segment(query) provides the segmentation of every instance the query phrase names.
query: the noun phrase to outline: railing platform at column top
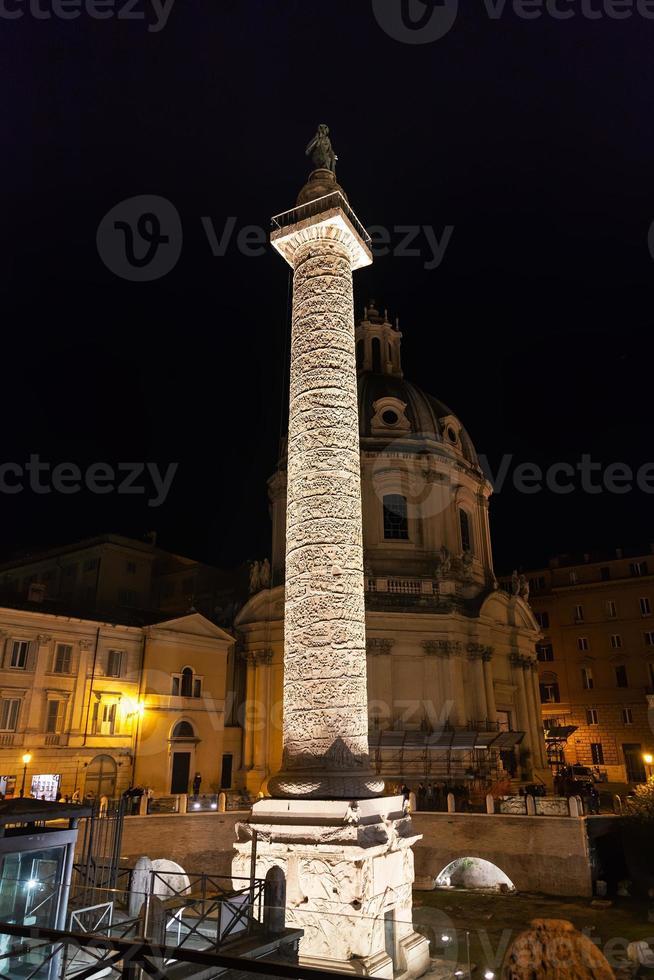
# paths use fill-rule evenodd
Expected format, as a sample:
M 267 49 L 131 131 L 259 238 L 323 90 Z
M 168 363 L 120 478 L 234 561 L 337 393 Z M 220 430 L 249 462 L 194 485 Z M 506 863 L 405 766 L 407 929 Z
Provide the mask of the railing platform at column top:
M 370 247 L 372 239 L 343 195 L 338 191 L 336 191 L 271 217 L 271 225 L 273 232 L 280 231 L 331 210 L 340 208 L 344 213 L 366 245 Z

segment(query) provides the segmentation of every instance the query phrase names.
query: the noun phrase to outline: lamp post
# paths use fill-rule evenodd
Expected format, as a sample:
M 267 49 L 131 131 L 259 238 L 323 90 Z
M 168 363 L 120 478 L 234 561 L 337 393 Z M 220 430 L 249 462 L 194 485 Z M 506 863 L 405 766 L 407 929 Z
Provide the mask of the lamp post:
M 21 787 L 20 792 L 20 798 L 25 797 L 24 796 L 27 768 L 32 759 L 32 753 L 26 752 L 22 757 L 23 767 L 23 771 Z
M 652 767 L 654 763 L 654 755 L 651 753 L 643 753 L 643 761 L 645 765 L 646 769 L 646 779 L 648 780 L 652 778 Z

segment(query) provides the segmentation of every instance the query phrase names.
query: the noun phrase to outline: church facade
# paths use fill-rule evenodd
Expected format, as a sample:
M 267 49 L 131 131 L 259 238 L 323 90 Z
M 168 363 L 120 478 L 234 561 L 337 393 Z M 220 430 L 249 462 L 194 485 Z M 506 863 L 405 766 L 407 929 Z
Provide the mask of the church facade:
M 460 420 L 449 408 L 403 378 L 401 359 L 401 332 L 371 304 L 356 327 L 366 609 L 369 742 L 374 768 L 390 783 L 426 780 L 465 781 L 482 789 L 502 777 L 549 778 L 544 748 L 536 657 L 540 629 L 529 606 L 526 582 L 517 580 L 504 592 L 494 576 L 489 521 L 490 484 L 484 476 L 471 439 Z M 253 795 L 266 791 L 267 779 L 281 767 L 286 468 L 284 452 L 268 485 L 272 522 L 272 584 L 255 592 L 234 620 L 246 667 L 242 766 L 237 775 L 240 787 Z

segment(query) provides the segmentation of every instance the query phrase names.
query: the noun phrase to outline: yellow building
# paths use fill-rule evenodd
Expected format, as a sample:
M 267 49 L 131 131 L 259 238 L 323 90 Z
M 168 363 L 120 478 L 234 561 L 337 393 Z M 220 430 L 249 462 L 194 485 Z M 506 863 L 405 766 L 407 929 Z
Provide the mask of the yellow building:
M 187 792 L 197 771 L 202 775 L 202 792 L 213 792 L 231 784 L 232 757 L 239 766 L 240 729 L 225 729 L 226 676 L 233 668 L 233 637 L 197 613 L 141 627 L 58 615 L 48 612 L 0 607 L 0 791 L 8 795 L 31 794 L 49 799 L 78 790 L 82 796 L 118 795 L 131 785 L 149 786 L 156 794 Z
M 575 726 L 564 748 L 565 762 L 599 767 L 611 781 L 636 782 L 645 779 L 646 769 L 643 756 L 654 752 L 654 553 L 650 552 L 627 555 L 620 550 L 608 559 L 588 555 L 579 562 L 564 556 L 551 561 L 548 567 L 528 572 L 531 604 L 544 635 L 537 652 L 544 728 Z

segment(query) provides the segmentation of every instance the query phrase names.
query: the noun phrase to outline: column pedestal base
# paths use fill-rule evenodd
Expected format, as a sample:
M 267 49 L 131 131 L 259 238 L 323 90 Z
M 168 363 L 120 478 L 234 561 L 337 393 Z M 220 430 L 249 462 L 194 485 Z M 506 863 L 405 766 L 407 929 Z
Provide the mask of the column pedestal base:
M 402 796 L 355 801 L 281 800 L 264 799 L 254 805 L 250 821 L 237 824 L 236 854 L 232 869 L 235 877 L 249 876 L 253 841 L 256 837 L 256 877 L 263 878 L 275 866 L 282 868 L 286 881 L 286 927 L 304 930 L 299 950 L 301 964 L 365 976 L 418 978 L 429 969 L 429 940 L 414 931 L 412 921 L 413 845 L 420 839 L 404 809 Z

